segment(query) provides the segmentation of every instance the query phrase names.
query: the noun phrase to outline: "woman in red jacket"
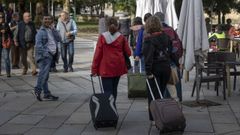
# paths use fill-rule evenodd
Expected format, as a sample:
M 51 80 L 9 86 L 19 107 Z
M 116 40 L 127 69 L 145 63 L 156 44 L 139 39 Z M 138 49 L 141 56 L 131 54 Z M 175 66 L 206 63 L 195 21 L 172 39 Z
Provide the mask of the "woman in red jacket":
M 96 76 L 97 75 L 101 76 L 103 85 L 104 92 L 107 93 L 112 94 L 114 95 L 116 101 L 117 93 L 117 87 L 119 82 L 120 76 L 127 73 L 127 68 L 125 62 L 124 54 L 128 55 L 128 56 L 132 55 L 127 41 L 125 37 L 118 32 L 118 23 L 116 19 L 114 18 L 109 18 L 108 21 L 107 25 L 108 27 L 108 31 L 103 33 L 99 36 L 95 53 L 92 65 L 92 75 Z

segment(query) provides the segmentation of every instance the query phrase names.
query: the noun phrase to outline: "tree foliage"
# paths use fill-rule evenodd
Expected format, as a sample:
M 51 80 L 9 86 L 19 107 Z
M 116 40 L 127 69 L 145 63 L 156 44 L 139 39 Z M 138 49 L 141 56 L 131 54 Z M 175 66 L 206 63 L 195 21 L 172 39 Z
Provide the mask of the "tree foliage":
M 207 14 L 208 14 L 211 18 L 213 13 L 217 15 L 218 17 L 218 21 L 219 25 L 221 23 L 225 23 L 225 15 L 229 13 L 231 13 L 232 10 L 240 11 L 239 3 L 238 0 L 203 0 L 204 9 Z

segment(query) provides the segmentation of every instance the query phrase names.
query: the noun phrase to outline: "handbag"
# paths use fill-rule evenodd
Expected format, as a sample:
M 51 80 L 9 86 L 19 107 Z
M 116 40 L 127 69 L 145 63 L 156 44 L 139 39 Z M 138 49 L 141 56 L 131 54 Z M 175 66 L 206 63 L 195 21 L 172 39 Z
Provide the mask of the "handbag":
M 3 33 L 2 42 L 2 47 L 5 48 L 10 48 L 11 46 L 11 40 L 9 36 L 8 37 L 6 40 L 4 35 Z
M 142 68 L 141 59 L 139 62 L 140 67 L 139 65 L 139 72 L 135 70 L 136 66 L 134 65 L 133 64 L 133 68 L 132 72 L 129 71 L 127 75 L 128 85 L 128 98 L 146 98 L 147 96 L 147 90 L 146 81 L 146 77 L 145 73 L 142 73 Z
M 168 84 L 176 85 L 179 81 L 178 72 L 177 71 L 177 67 L 175 66 L 171 66 L 171 71 L 170 78 L 168 82 Z

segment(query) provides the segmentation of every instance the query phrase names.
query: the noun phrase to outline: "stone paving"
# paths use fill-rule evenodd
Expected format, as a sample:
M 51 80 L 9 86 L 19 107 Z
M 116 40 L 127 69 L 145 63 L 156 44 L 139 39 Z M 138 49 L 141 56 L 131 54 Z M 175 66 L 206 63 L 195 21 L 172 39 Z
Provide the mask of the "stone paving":
M 37 102 L 31 92 L 35 84 L 36 77 L 32 77 L 30 73 L 25 76 L 21 76 L 21 70 L 12 70 L 13 74 L 11 78 L 8 78 L 4 75 L 0 77 L 0 135 L 84 135 L 159 135 L 158 131 L 155 127 L 151 125 L 148 119 L 147 104 L 147 99 L 127 99 L 127 80 L 126 75 L 121 78 L 118 91 L 119 90 L 117 102 L 117 106 L 120 117 L 118 124 L 117 129 L 111 128 L 106 128 L 95 130 L 92 125 L 89 110 L 89 98 L 92 93 L 92 88 L 89 76 L 89 66 L 90 68 L 93 52 L 93 41 L 80 38 L 77 38 L 76 45 L 74 72 L 72 73 L 62 73 L 62 62 L 58 66 L 59 73 L 51 73 L 49 81 L 49 86 L 52 93 L 60 97 L 60 101 L 49 101 Z M 203 98 L 220 103 L 223 105 L 211 107 L 196 107 L 194 108 L 183 106 L 183 111 L 187 121 L 187 126 L 183 135 L 240 135 L 240 96 L 239 91 L 234 91 L 233 96 L 224 101 L 221 94 L 218 98 L 213 89 L 215 85 L 211 84 L 210 90 L 207 90 L 206 85 L 202 86 L 201 98 Z M 183 97 L 184 101 L 196 99 L 190 97 L 194 72 L 191 72 L 190 77 L 190 82 L 183 82 Z M 170 133 L 174 135 L 178 135 L 180 133 Z M 240 85 L 238 80 L 238 90 Z

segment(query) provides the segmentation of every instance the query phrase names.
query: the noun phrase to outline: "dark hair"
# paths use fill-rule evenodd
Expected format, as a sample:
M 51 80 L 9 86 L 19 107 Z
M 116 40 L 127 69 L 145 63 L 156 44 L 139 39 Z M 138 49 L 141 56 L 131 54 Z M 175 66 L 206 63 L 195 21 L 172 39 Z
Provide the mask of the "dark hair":
M 228 25 L 229 24 L 233 22 L 232 21 L 229 17 L 226 21 Z
M 4 19 L 5 19 L 5 14 L 2 12 L 0 12 L 0 16 Z
M 152 16 L 152 14 L 150 13 L 146 13 L 144 16 L 144 22 L 146 22 L 148 18 Z
M 165 21 L 165 15 L 161 12 L 157 12 L 153 15 L 156 16 L 160 19 L 161 22 L 163 22 Z
M 109 19 L 108 17 L 107 23 L 108 31 L 113 34 L 114 33 L 118 30 L 115 29 L 118 27 L 118 22 L 116 18 L 112 17 L 110 17 Z
M 101 12 L 99 16 L 99 18 L 104 18 L 104 12 Z
M 20 15 L 16 12 L 12 14 L 12 17 L 18 17 Z
M 142 18 L 140 17 L 135 17 L 133 21 L 133 25 L 142 25 L 143 23 L 142 22 Z
M 118 26 L 118 22 L 116 18 L 112 17 L 108 18 L 107 22 L 107 26 L 110 27 L 112 25 Z
M 210 18 L 206 18 L 205 21 L 206 23 L 210 23 L 211 19 L 210 21 Z

